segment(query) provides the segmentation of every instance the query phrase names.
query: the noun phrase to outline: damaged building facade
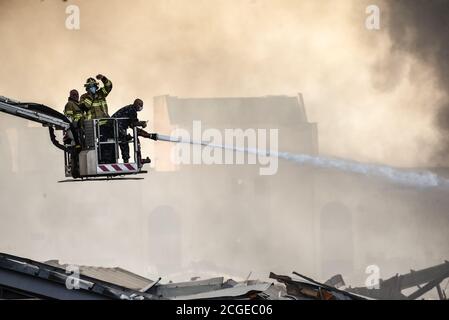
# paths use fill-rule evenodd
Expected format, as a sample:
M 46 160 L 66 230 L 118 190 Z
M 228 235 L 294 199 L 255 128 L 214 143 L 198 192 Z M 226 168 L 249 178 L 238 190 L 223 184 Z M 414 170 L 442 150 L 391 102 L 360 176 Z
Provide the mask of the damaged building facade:
M 240 261 L 247 261 L 248 265 L 244 273 L 251 271 L 249 264 L 277 267 L 278 261 L 271 259 L 281 250 L 284 262 L 289 259 L 288 265 L 294 265 L 295 261 L 303 261 L 303 268 L 309 272 L 316 270 L 316 240 L 313 230 L 317 227 L 314 215 L 312 211 L 314 198 L 313 173 L 306 169 L 297 167 L 287 162 L 280 162 L 276 175 L 260 175 L 260 164 L 174 165 L 171 158 L 174 146 L 170 144 L 158 143 L 155 146 L 155 171 L 165 180 L 174 180 L 181 190 L 193 190 L 202 197 L 200 202 L 196 196 L 173 198 L 176 193 L 167 198 L 167 202 L 178 215 L 184 228 L 183 242 L 202 249 L 204 257 L 212 257 L 215 264 L 232 268 L 228 272 L 237 272 Z M 318 154 L 317 125 L 308 121 L 301 95 L 295 97 L 275 96 L 244 98 L 182 98 L 170 96 L 160 96 L 154 98 L 154 131 L 171 133 L 176 129 L 183 129 L 191 133 L 194 121 L 199 121 L 204 129 L 211 128 L 219 130 L 224 137 L 226 129 L 279 129 L 279 149 L 297 153 Z M 229 261 L 229 255 L 220 256 L 219 252 L 233 252 L 233 261 Z M 285 246 L 286 238 L 279 236 L 288 233 L 289 245 Z M 160 247 L 160 254 L 165 255 L 164 249 Z M 296 183 L 296 181 L 307 181 L 310 183 Z M 183 214 L 187 206 L 189 214 Z
M 156 142 L 150 155 L 154 168 L 141 180 L 125 180 L 118 182 L 55 183 L 63 177 L 61 156 L 49 146 L 46 130 L 16 119 L 1 115 L 0 154 L 7 164 L 1 167 L 9 186 L 0 195 L 4 204 L 3 218 L 10 223 L 0 224 L 0 231 L 5 240 L 1 251 L 26 256 L 39 261 L 54 259 L 86 265 L 120 266 L 153 279 L 188 279 L 192 276 L 206 277 L 218 274 L 245 278 L 252 271 L 252 278 L 267 278 L 270 270 L 279 274 L 291 274 L 293 269 L 322 281 L 341 273 L 347 283 L 359 288 L 365 284 L 367 266 L 374 265 L 380 268 L 380 278 L 387 279 L 394 275 L 440 263 L 449 255 L 448 236 L 444 229 L 449 198 L 444 189 L 418 190 L 384 182 L 376 178 L 303 166 L 280 160 L 277 175 L 260 176 L 258 165 L 174 165 L 169 159 L 173 144 Z M 151 131 L 166 134 L 177 128 L 192 130 L 192 121 L 201 121 L 204 128 L 226 129 L 239 128 L 279 129 L 279 151 L 319 155 L 318 126 L 308 119 L 301 94 L 294 96 L 275 96 L 232 98 L 181 98 L 167 95 L 154 98 Z M 25 231 L 20 241 L 15 241 L 15 230 L 18 225 Z M 10 200 L 13 194 L 26 194 L 27 202 Z

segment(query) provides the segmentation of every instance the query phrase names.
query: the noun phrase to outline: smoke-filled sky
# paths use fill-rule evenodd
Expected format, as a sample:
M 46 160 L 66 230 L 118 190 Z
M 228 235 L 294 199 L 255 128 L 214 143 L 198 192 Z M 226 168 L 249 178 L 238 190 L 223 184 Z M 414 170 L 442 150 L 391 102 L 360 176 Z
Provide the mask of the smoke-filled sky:
M 320 154 L 398 166 L 424 166 L 447 165 L 449 120 L 448 85 L 448 1 L 386 0 L 361 1 L 353 0 L 95 0 L 88 1 L 32 0 L 0 0 L 0 94 L 23 101 L 41 102 L 62 111 L 70 89 L 77 88 L 81 91 L 87 78 L 101 72 L 112 80 L 114 87 L 108 98 L 110 113 L 139 97 L 146 101 L 142 119 L 152 119 L 152 97 L 167 94 L 183 97 L 217 97 L 303 94 L 309 120 L 318 124 Z M 274 184 L 261 180 L 238 183 L 230 179 L 238 174 L 224 173 L 221 177 L 202 175 L 204 182 L 196 176 L 178 176 L 148 175 L 144 181 L 97 182 L 56 184 L 62 175 L 47 167 L 62 164 L 62 155 L 49 144 L 46 130 L 29 141 L 17 141 L 22 136 L 31 136 L 31 132 L 20 132 L 22 121 L 0 113 L 1 133 L 9 134 L 19 128 L 9 139 L 20 152 L 12 150 L 12 161 L 21 157 L 40 160 L 47 166 L 32 175 L 13 161 L 12 167 L 20 167 L 14 180 L 0 182 L 0 197 L 5 200 L 0 227 L 0 250 L 37 259 L 58 258 L 80 264 L 117 265 L 139 271 L 148 260 L 157 261 L 152 252 L 145 252 L 139 241 L 147 236 L 148 217 L 154 206 L 162 204 L 178 208 L 185 235 L 183 245 L 188 259 L 208 259 L 221 266 L 232 264 L 243 273 L 275 263 L 289 272 L 293 263 L 301 272 L 302 264 L 314 259 L 304 253 L 314 239 L 298 232 L 298 228 L 313 230 L 313 223 L 302 218 L 320 214 L 322 207 L 331 200 L 346 204 L 355 224 L 365 227 L 354 233 L 336 228 L 334 243 L 343 233 L 357 240 L 357 256 L 364 261 L 398 261 L 389 271 L 407 271 L 409 258 L 422 267 L 441 262 L 447 255 L 447 240 L 446 191 L 420 193 L 420 190 L 394 189 L 388 182 L 375 184 L 370 180 L 352 180 L 352 176 L 315 176 L 302 167 L 294 167 L 286 180 Z M 66 7 L 72 4 L 80 6 L 81 30 L 66 30 Z M 380 30 L 368 30 L 365 26 L 367 4 L 377 4 L 380 8 Z M 165 225 L 154 223 L 161 236 L 154 241 L 164 260 L 166 233 L 175 233 L 170 222 Z M 236 201 L 239 191 L 247 187 L 252 198 Z M 281 206 L 258 209 L 258 205 L 271 201 Z M 301 254 L 300 261 L 290 259 L 293 254 Z M 263 247 L 264 242 L 272 245 L 272 252 Z M 258 211 L 271 213 L 261 218 Z M 198 197 L 196 187 L 205 192 Z M 23 188 L 28 194 L 22 202 Z M 298 241 L 298 233 L 306 240 Z
M 392 54 L 404 53 L 408 54 L 431 69 L 431 78 L 422 77 L 421 70 L 411 67 L 406 75 L 418 83 L 429 81 L 434 85 L 436 90 L 429 90 L 438 95 L 429 101 L 430 105 L 424 104 L 424 110 L 429 110 L 434 117 L 434 125 L 439 131 L 441 139 L 436 148 L 437 161 L 446 164 L 449 153 L 449 141 L 448 137 L 449 129 L 449 43 L 446 38 L 449 33 L 449 2 L 445 0 L 422 1 L 418 0 L 412 1 L 400 0 L 396 1 L 390 1 L 388 6 L 389 24 L 388 30 L 392 43 Z M 437 108 L 437 112 L 433 113 L 434 108 Z M 422 89 L 416 92 L 421 93 Z
M 4 1 L 0 2 L 0 38 L 2 45 L 0 61 L 3 76 L 0 82 L 0 95 L 47 103 L 62 110 L 69 88 L 81 88 L 86 78 L 99 73 L 109 76 L 115 85 L 109 100 L 111 111 L 126 104 L 138 96 L 146 100 L 146 118 L 151 117 L 152 96 L 164 94 L 183 96 L 250 96 L 303 93 L 309 118 L 319 124 L 320 153 L 359 160 L 403 166 L 431 166 L 448 162 L 437 156 L 445 146 L 446 121 L 436 121 L 437 116 L 444 116 L 447 82 L 447 41 L 443 41 L 447 30 L 447 1 L 364 1 L 292 0 L 273 1 L 257 0 L 227 1 L 220 0 L 166 1 L 135 0 L 126 2 L 101 0 L 87 1 L 28 0 Z M 381 10 L 381 30 L 373 31 L 365 28 L 366 6 L 372 2 L 378 4 Z M 67 30 L 65 7 L 73 3 L 80 7 L 81 30 Z

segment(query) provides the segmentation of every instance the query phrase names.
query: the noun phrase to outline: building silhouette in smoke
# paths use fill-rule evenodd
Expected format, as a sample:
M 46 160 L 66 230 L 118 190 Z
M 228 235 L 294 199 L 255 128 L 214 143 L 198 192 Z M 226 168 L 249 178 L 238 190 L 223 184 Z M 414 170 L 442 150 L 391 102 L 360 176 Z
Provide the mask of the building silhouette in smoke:
M 409 267 L 418 268 L 441 261 L 442 257 L 449 255 L 447 246 L 448 236 L 443 230 L 447 224 L 448 191 L 441 189 L 418 190 L 359 175 L 300 166 L 280 160 L 278 173 L 273 176 L 259 176 L 258 165 L 186 165 L 175 167 L 168 162 L 169 150 L 173 145 L 162 142 L 155 143 L 153 156 L 155 168 L 141 181 L 68 183 L 60 184 L 55 183 L 63 176 L 61 155 L 49 144 L 46 129 L 30 126 L 22 120 L 2 115 L 0 136 L 8 138 L 2 140 L 0 152 L 2 159 L 11 158 L 11 167 L 7 170 L 2 198 L 4 223 L 0 226 L 4 250 L 13 253 L 19 248 L 32 251 L 36 260 L 71 258 L 79 263 L 124 267 L 144 275 L 149 271 L 152 277 L 182 274 L 186 270 L 199 275 L 205 270 L 245 277 L 252 270 L 256 276 L 272 269 L 285 274 L 295 270 L 323 280 L 337 273 L 343 274 L 348 283 L 363 284 L 365 268 L 371 264 L 380 265 L 383 279 L 396 272 L 407 272 Z M 154 99 L 154 131 L 167 134 L 175 127 L 190 129 L 193 120 L 201 120 L 205 127 L 224 128 L 279 128 L 279 151 L 318 154 L 317 125 L 308 121 L 301 97 L 273 96 L 249 98 L 180 98 L 160 95 Z M 11 225 L 20 225 L 24 231 L 21 247 L 15 239 L 17 232 Z M 26 201 L 9 201 L 17 194 L 26 195 Z
M 422 190 L 386 182 L 377 178 L 325 169 L 298 166 L 281 160 L 278 174 L 268 177 L 259 176 L 255 166 L 247 165 L 226 166 L 222 165 L 203 166 L 187 165 L 176 167 L 170 165 L 169 157 L 171 145 L 156 144 L 155 151 L 156 159 L 155 168 L 159 173 L 183 182 L 178 186 L 181 190 L 195 188 L 193 194 L 201 194 L 201 200 L 172 206 L 179 214 L 184 229 L 196 231 L 184 234 L 183 241 L 195 241 L 192 246 L 204 248 L 203 256 L 210 257 L 220 266 L 240 265 L 248 268 L 260 266 L 273 269 L 286 268 L 286 273 L 293 267 L 325 280 L 339 272 L 353 283 L 364 283 L 366 277 L 365 270 L 367 266 L 374 264 L 380 267 L 383 277 L 399 271 L 406 272 L 409 266 L 424 267 L 426 263 L 437 263 L 442 260 L 438 253 L 449 255 L 448 249 L 433 246 L 448 240 L 444 232 L 431 232 L 440 229 L 445 223 L 446 191 L 441 189 Z M 170 96 L 156 97 L 154 103 L 154 124 L 156 132 L 169 132 L 176 127 L 191 130 L 192 120 L 200 120 L 204 126 L 222 129 L 229 128 L 279 128 L 279 150 L 295 153 L 318 154 L 318 136 L 316 124 L 308 123 L 301 94 L 297 97 L 277 96 L 249 98 L 181 98 Z M 219 251 L 232 252 L 235 258 L 220 258 Z M 191 206 L 193 214 L 186 217 L 183 211 L 185 205 Z M 412 243 L 417 254 L 413 255 L 403 248 Z M 234 272 L 245 272 L 233 267 Z M 416 234 L 421 235 L 418 241 Z
M 178 181 L 180 190 L 194 190 L 202 199 L 190 203 L 191 208 L 187 217 L 183 209 L 184 205 L 172 206 L 183 220 L 182 224 L 185 230 L 196 230 L 191 234 L 186 234 L 184 239 L 187 243 L 193 239 L 195 247 L 204 247 L 204 256 L 214 256 L 214 252 L 227 251 L 231 250 L 235 256 L 234 266 L 225 259 L 214 259 L 214 263 L 221 266 L 232 266 L 234 272 L 238 271 L 239 261 L 247 261 L 249 256 L 257 255 L 255 263 L 274 267 L 280 262 L 271 259 L 281 247 L 283 257 L 290 261 L 287 265 L 294 265 L 296 261 L 302 261 L 302 267 L 309 272 L 316 270 L 315 217 L 312 210 L 314 197 L 313 172 L 286 162 L 279 163 L 278 173 L 272 176 L 260 176 L 259 165 L 173 165 L 171 158 L 172 144 L 155 143 L 155 170 L 166 176 L 164 179 L 174 179 Z M 154 132 L 169 133 L 176 129 L 184 129 L 192 134 L 193 121 L 200 121 L 203 129 L 212 128 L 220 131 L 224 137 L 224 129 L 279 129 L 279 150 L 297 153 L 318 154 L 317 125 L 308 121 L 302 95 L 294 96 L 239 97 L 219 98 L 180 98 L 172 96 L 159 96 L 154 98 Z M 285 238 L 279 237 L 286 229 L 295 245 L 285 247 Z M 292 184 L 293 188 L 286 187 L 286 182 Z M 308 183 L 295 183 L 295 181 L 308 181 Z M 171 199 L 166 204 L 178 202 Z M 204 246 L 205 240 L 209 244 Z M 247 270 L 240 270 L 242 274 Z

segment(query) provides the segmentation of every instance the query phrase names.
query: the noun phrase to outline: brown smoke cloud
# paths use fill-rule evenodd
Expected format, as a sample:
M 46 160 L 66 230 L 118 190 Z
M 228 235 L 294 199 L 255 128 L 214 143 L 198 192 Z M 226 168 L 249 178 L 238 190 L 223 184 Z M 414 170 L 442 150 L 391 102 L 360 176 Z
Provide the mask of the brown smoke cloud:
M 437 128 L 440 141 L 435 150 L 435 161 L 442 165 L 447 165 L 449 153 L 449 141 L 448 137 L 449 123 L 449 92 L 448 88 L 449 78 L 449 44 L 447 40 L 447 36 L 449 29 L 449 2 L 442 0 L 427 1 L 419 0 L 406 1 L 400 0 L 386 2 L 388 17 L 388 31 L 392 42 L 391 51 L 391 56 L 407 55 L 419 63 L 431 69 L 431 77 L 427 78 L 420 68 L 411 67 L 405 77 L 416 83 L 423 83 L 430 82 L 435 87 L 436 97 L 430 100 L 426 105 L 422 106 L 422 110 L 432 114 L 434 121 L 433 125 Z M 397 58 L 394 63 L 398 69 L 403 67 L 403 61 Z M 392 69 L 389 77 L 396 77 L 396 70 Z M 425 90 L 421 90 L 416 93 L 420 94 Z
M 106 74 L 115 84 L 108 100 L 111 112 L 139 97 L 147 103 L 141 119 L 151 119 L 152 96 L 169 94 L 185 97 L 250 96 L 303 93 L 309 119 L 318 124 L 321 153 L 359 160 L 403 166 L 432 166 L 441 162 L 433 156 L 446 142 L 441 136 L 445 121 L 436 122 L 435 117 L 444 119 L 447 78 L 447 50 L 441 43 L 440 33 L 426 20 L 415 19 L 417 13 L 403 1 L 381 2 L 381 30 L 372 32 L 365 27 L 367 1 L 293 0 L 189 0 L 132 0 L 53 1 L 23 0 L 12 1 L 0 0 L 0 94 L 21 100 L 45 103 L 62 111 L 69 89 L 81 89 L 85 79 L 98 73 Z M 146 253 L 127 238 L 144 233 L 133 224 L 146 204 L 166 198 L 169 192 L 180 193 L 171 204 L 185 207 L 183 223 L 200 216 L 203 225 L 214 224 L 218 216 L 227 225 L 219 210 L 227 211 L 224 203 L 212 218 L 198 214 L 200 206 L 192 189 L 179 191 L 176 183 L 158 184 L 149 178 L 144 182 L 123 182 L 119 185 L 102 183 L 54 185 L 59 176 L 53 172 L 45 180 L 30 184 L 31 204 L 7 203 L 7 223 L 1 225 L 5 241 L 1 250 L 20 253 L 41 259 L 58 257 L 79 263 L 108 265 L 117 264 L 142 272 L 142 258 Z M 58 153 L 47 141 L 46 131 L 28 146 L 31 157 L 40 151 L 39 159 L 56 159 Z M 65 28 L 66 6 L 77 4 L 81 11 L 81 29 L 72 31 Z M 372 246 L 388 260 L 395 254 L 413 254 L 417 245 L 406 248 L 398 245 L 389 254 L 375 236 Z M 223 231 L 223 262 L 231 261 L 234 224 Z M 198 247 L 184 247 L 194 256 L 203 257 L 212 252 L 213 240 L 203 246 L 202 234 L 196 233 Z M 263 261 L 264 248 L 248 246 L 239 261 Z M 16 245 L 8 240 L 24 225 L 35 245 L 30 247 L 25 240 Z M 200 200 L 214 208 L 225 196 L 217 198 L 211 187 L 211 199 L 207 194 Z M 443 1 L 433 1 L 435 8 L 426 7 L 422 1 L 424 18 L 431 17 L 438 4 L 444 6 Z M 20 122 L 0 114 L 1 126 L 12 127 Z M 391 227 L 387 234 L 415 234 L 404 227 L 398 231 Z M 84 201 L 72 209 L 71 193 Z M 391 208 L 407 211 L 408 205 L 395 203 Z M 285 190 L 296 190 L 295 180 L 285 184 Z M 369 200 L 370 213 L 375 212 L 376 201 Z M 257 217 L 246 217 L 248 224 L 258 223 Z M 251 203 L 234 214 L 250 211 Z M 324 187 L 321 192 L 332 194 L 332 187 Z M 446 252 L 447 245 L 442 241 L 438 248 Z M 279 228 L 279 232 L 288 244 L 288 236 Z M 429 256 L 435 260 L 441 256 L 433 251 Z M 425 36 L 424 30 L 435 35 L 431 39 Z M 4 182 L 0 182 L 3 191 L 10 187 Z M 18 181 L 15 190 L 19 190 L 24 181 Z M 122 230 L 122 238 L 117 237 L 116 230 Z M 151 143 L 145 143 L 144 148 L 151 149 Z M 122 196 L 133 201 L 119 201 Z M 289 214 L 294 217 L 297 213 L 292 209 Z M 50 235 L 58 241 L 46 240 Z M 54 160 L 54 167 L 63 164 Z M 127 254 L 134 259 L 122 259 Z M 357 205 L 358 199 L 348 201 Z
M 1 2 L 1 21 L 3 48 L 2 54 L 3 69 L 9 80 L 1 82 L 2 94 L 50 104 L 61 110 L 69 88 L 81 88 L 85 78 L 98 72 L 106 73 L 114 82 L 116 88 L 109 99 L 112 111 L 140 96 L 150 105 L 153 95 L 169 93 L 181 96 L 243 96 L 303 93 L 311 120 L 319 123 L 321 153 L 367 161 L 409 166 L 432 166 L 431 157 L 440 144 L 438 131 L 432 120 L 442 94 L 437 86 L 438 76 L 431 66 L 408 52 L 391 50 L 401 45 L 391 35 L 395 27 L 388 24 L 389 4 L 382 6 L 382 27 L 380 31 L 370 31 L 365 28 L 365 4 L 355 1 L 200 1 L 133 1 L 125 5 L 119 1 L 29 1 Z M 81 29 L 73 32 L 65 28 L 65 9 L 68 4 L 78 4 L 81 11 Z M 403 18 L 390 20 L 400 25 Z

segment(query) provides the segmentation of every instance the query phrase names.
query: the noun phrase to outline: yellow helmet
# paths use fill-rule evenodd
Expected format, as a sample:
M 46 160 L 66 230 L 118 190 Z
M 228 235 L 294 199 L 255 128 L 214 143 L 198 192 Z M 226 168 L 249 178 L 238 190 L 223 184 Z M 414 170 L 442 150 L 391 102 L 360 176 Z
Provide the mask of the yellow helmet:
M 98 87 L 99 83 L 93 78 L 89 78 L 86 80 L 86 84 L 85 82 L 84 87 L 89 88 L 87 87 L 96 86 Z

